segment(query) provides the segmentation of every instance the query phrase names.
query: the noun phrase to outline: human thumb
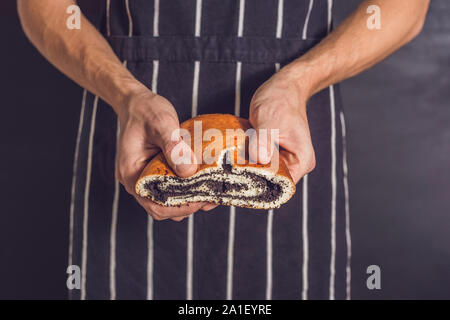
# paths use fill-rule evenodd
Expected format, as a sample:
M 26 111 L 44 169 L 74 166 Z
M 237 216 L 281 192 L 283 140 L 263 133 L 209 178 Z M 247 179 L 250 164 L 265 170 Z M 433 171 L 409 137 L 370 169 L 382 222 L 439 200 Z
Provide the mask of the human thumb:
M 187 177 L 193 175 L 197 170 L 197 161 L 194 153 L 191 148 L 179 135 L 174 134 L 170 136 L 163 136 L 161 142 L 160 147 L 169 165 L 175 172 L 178 176 L 183 177 Z

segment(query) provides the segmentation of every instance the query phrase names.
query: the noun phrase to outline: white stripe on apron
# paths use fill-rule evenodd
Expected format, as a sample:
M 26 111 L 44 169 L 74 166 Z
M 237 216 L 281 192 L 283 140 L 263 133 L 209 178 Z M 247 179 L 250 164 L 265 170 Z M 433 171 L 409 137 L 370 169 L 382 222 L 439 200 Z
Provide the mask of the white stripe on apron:
M 125 0 L 125 4 L 127 16 L 128 17 L 129 27 L 128 26 L 129 32 L 128 36 L 130 37 L 132 36 L 133 28 L 133 23 L 130 10 L 129 4 L 129 0 Z
M 202 0 L 198 0 L 196 1 L 196 5 L 195 28 L 195 36 L 198 37 L 200 36 L 201 30 L 201 23 L 202 5 Z
M 227 273 L 226 296 L 226 300 L 232 300 L 233 282 L 233 272 L 234 252 L 234 248 L 235 226 L 235 214 L 236 214 L 234 206 L 230 206 L 229 213 L 229 234 L 228 239 L 227 262 Z
M 273 215 L 274 213 L 273 209 L 268 210 L 267 220 L 266 243 L 266 300 L 272 300 L 273 278 Z M 276 34 L 276 38 L 280 39 L 282 35 L 283 23 L 283 0 L 278 0 L 277 19 Z M 278 72 L 280 69 L 280 63 L 275 63 L 275 72 Z
M 308 173 L 303 177 L 302 188 L 302 245 L 303 249 L 302 264 L 302 289 L 301 298 L 304 300 L 308 300 L 309 278 L 309 270 L 308 266 L 309 260 L 309 245 L 308 222 L 308 216 L 309 212 L 308 207 Z M 310 0 L 308 8 L 302 33 L 302 39 L 305 40 L 307 39 L 307 33 L 309 25 L 310 16 L 313 8 L 314 0 Z
M 95 129 L 97 108 L 99 99 L 98 96 L 95 96 L 93 107 L 90 129 L 89 135 L 88 154 L 86 176 L 86 181 L 84 197 L 83 229 L 82 254 L 81 279 L 81 300 L 85 300 L 86 296 L 86 286 L 87 264 L 88 237 L 88 227 L 89 205 L 90 188 L 92 165 L 93 143 Z
M 227 264 L 227 273 L 226 296 L 227 301 L 232 299 L 233 285 L 233 273 L 234 251 L 235 225 L 236 211 L 234 206 L 230 206 L 229 213 L 229 234 L 228 241 Z M 242 63 L 238 61 L 236 64 L 236 72 L 235 95 L 235 115 L 238 116 L 240 115 L 241 83 L 241 79 Z M 245 0 L 240 0 L 239 6 L 238 25 L 238 38 L 243 36 L 244 21 Z
M 112 211 L 112 216 L 110 236 L 110 255 L 109 278 L 110 296 L 110 300 L 116 300 L 116 283 L 115 278 L 116 256 L 116 239 L 117 223 L 118 207 L 119 201 L 118 203 L 120 188 L 117 179 L 115 179 L 113 200 Z M 106 28 L 108 37 L 111 35 L 110 30 L 111 30 L 110 21 L 110 0 L 106 0 Z M 115 164 L 117 160 L 117 153 L 119 130 L 119 122 L 117 118 L 116 144 L 116 149 L 115 160 Z
M 342 132 L 343 146 L 343 182 L 344 186 L 345 206 L 345 222 L 346 242 L 347 250 L 346 273 L 346 299 L 350 301 L 351 295 L 351 245 L 350 222 L 349 197 L 348 182 L 348 174 L 347 155 L 346 132 L 346 127 L 344 115 L 341 110 L 340 116 Z
M 194 245 L 193 241 L 194 233 L 194 216 L 193 214 L 189 216 L 188 221 L 187 249 L 187 276 L 186 291 L 187 300 L 192 300 L 193 296 L 193 255 Z M 192 104 L 191 117 L 195 117 L 197 115 L 198 101 L 198 88 L 199 82 L 200 62 L 195 60 L 194 71 L 193 85 Z
M 302 39 L 305 40 L 307 39 L 307 35 L 308 27 L 310 16 L 313 6 L 314 0 L 310 0 L 307 14 L 306 16 L 304 25 L 302 35 Z
M 187 268 L 186 291 L 187 300 L 193 300 L 193 269 L 194 233 L 194 215 L 190 215 L 188 219 L 187 252 Z M 192 97 L 192 102 L 191 117 L 197 116 L 198 108 L 199 75 L 200 71 L 200 61 L 195 61 L 194 68 L 193 90 Z M 195 37 L 200 37 L 201 25 L 202 4 L 202 0 L 197 0 L 196 3 L 195 31 Z
M 117 223 L 119 202 L 120 188 L 119 181 L 115 178 L 114 185 L 114 191 L 112 209 L 111 229 L 110 234 L 110 263 L 109 278 L 110 284 L 110 300 L 115 300 L 116 298 L 116 249 L 117 227 Z M 116 148 L 115 163 L 117 163 L 117 158 L 118 154 L 117 151 L 118 145 L 118 141 L 120 130 L 119 119 L 117 119 L 116 140 Z M 126 60 L 124 64 L 126 67 Z
M 308 175 L 303 176 L 302 205 L 302 238 L 303 248 L 302 271 L 302 299 L 307 301 L 308 297 L 308 271 L 309 249 L 308 226 L 308 176 Z
M 283 0 L 278 0 L 278 4 L 277 19 L 276 38 L 281 38 L 282 34 L 283 22 Z
M 331 246 L 330 269 L 329 292 L 329 299 L 334 301 L 335 297 L 335 271 L 336 249 L 336 123 L 335 106 L 335 102 L 334 85 L 329 86 L 330 103 L 331 125 L 331 183 L 332 187 L 331 202 Z M 329 34 L 331 32 L 332 16 L 333 0 L 328 0 L 327 5 L 328 3 L 327 28 Z
M 110 36 L 111 34 L 110 17 L 110 8 L 111 8 L 110 4 L 110 0 L 106 0 L 106 32 L 107 36 Z
M 267 223 L 266 247 L 267 257 L 266 270 L 267 268 L 266 287 L 266 300 L 272 300 L 273 276 L 273 213 L 274 215 L 273 209 L 268 210 Z
M 147 228 L 147 300 L 153 300 L 153 280 L 154 276 L 153 272 L 154 268 L 154 249 L 153 228 L 153 224 L 154 220 L 153 220 L 152 216 L 148 215 Z M 153 61 L 152 82 L 152 87 L 151 89 L 153 93 L 157 94 L 157 90 L 159 69 L 159 63 L 158 59 Z
M 154 12 L 153 29 L 153 35 L 154 37 L 158 37 L 159 35 L 159 0 L 154 0 Z
M 235 225 L 236 214 L 236 210 L 234 206 L 230 206 L 229 211 L 229 234 L 228 239 L 227 262 L 227 274 L 226 297 L 227 301 L 232 299 L 233 284 L 234 252 Z M 241 81 L 242 63 L 237 61 L 236 66 L 236 72 L 235 95 L 235 107 L 234 114 L 239 117 L 240 114 L 241 87 Z
M 76 181 L 77 169 L 79 154 L 81 135 L 83 127 L 85 110 L 87 90 L 84 88 L 83 92 L 79 123 L 77 134 L 75 151 L 74 155 L 73 174 L 72 178 L 71 195 L 70 210 L 69 233 L 69 243 L 68 266 L 73 265 L 73 243 L 74 221 L 75 195 L 76 191 Z M 72 290 L 69 290 L 69 295 L 71 295 Z
M 114 191 L 112 207 L 112 217 L 111 221 L 110 242 L 110 284 L 109 282 L 110 290 L 110 300 L 116 300 L 116 256 L 117 224 L 119 203 L 120 191 L 120 186 L 119 181 L 115 178 L 114 185 Z M 133 32 L 133 23 L 132 19 L 128 0 L 125 0 L 125 6 L 129 24 L 128 31 L 128 36 L 131 37 Z M 118 152 L 118 142 L 120 131 L 120 126 L 119 119 L 117 119 L 116 140 L 116 148 L 115 163 L 117 163 Z M 110 36 L 110 1 L 107 1 L 107 24 L 108 36 Z M 123 64 L 126 69 L 127 66 L 127 61 L 124 59 Z
M 244 22 L 245 6 L 245 0 L 240 0 L 239 6 L 239 10 L 238 29 L 238 37 L 242 37 L 243 35 Z
M 147 224 L 147 300 L 153 300 L 154 296 L 154 249 L 153 226 L 154 222 L 153 218 L 149 214 Z M 158 90 L 159 60 L 153 60 L 153 64 L 152 79 L 151 89 L 153 93 L 157 94 Z M 154 6 L 153 29 L 153 36 L 158 38 L 159 34 L 159 0 L 154 0 Z
M 333 11 L 332 13 L 333 7 L 333 0 L 328 0 L 327 3 L 328 12 L 327 15 L 327 33 L 330 33 L 331 31 L 332 19 Z
M 330 273 L 329 296 L 330 300 L 335 300 L 335 270 L 336 248 L 336 181 L 336 127 L 335 104 L 334 87 L 332 84 L 329 88 L 330 100 L 331 124 L 331 184 L 332 188 L 331 199 L 331 246 L 330 269 Z

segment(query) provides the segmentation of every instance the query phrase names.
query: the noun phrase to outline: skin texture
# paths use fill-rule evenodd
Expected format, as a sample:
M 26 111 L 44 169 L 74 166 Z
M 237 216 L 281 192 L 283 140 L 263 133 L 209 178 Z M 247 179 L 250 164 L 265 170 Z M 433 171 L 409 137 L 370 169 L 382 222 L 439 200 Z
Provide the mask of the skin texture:
M 276 143 L 280 145 L 280 154 L 286 163 L 293 178 L 296 183 L 307 173 L 314 169 L 315 163 L 314 150 L 311 141 L 306 112 L 306 103 L 313 94 L 333 84 L 355 75 L 380 61 L 411 40 L 421 31 L 430 0 L 368 0 L 363 2 L 342 24 L 320 43 L 305 54 L 283 68 L 264 83 L 255 93 L 250 106 L 250 123 L 257 129 L 279 129 L 279 141 L 259 141 L 258 148 L 250 150 L 250 155 L 262 163 L 267 161 L 271 144 Z M 80 31 L 66 29 L 67 7 L 76 3 L 72 0 L 18 0 L 18 11 L 25 34 L 41 53 L 57 68 L 80 85 L 101 98 L 111 106 L 117 114 L 120 122 L 120 131 L 116 177 L 154 219 L 159 220 L 170 218 L 179 221 L 200 209 L 210 210 L 216 205 L 197 203 L 175 208 L 163 207 L 136 195 L 134 189 L 135 182 L 148 160 L 161 149 L 169 160 L 171 150 L 179 143 L 185 143 L 180 139 L 174 142 L 170 138 L 173 130 L 179 128 L 179 121 L 173 105 L 165 98 L 155 94 L 134 78 L 117 57 L 101 34 L 82 16 Z M 365 26 L 369 16 L 365 11 L 369 5 L 378 5 L 381 9 L 382 26 L 380 30 L 370 30 Z M 193 164 L 176 167 L 170 163 L 177 174 L 184 177 L 194 174 L 197 168 L 193 154 L 185 145 L 186 156 L 191 157 Z

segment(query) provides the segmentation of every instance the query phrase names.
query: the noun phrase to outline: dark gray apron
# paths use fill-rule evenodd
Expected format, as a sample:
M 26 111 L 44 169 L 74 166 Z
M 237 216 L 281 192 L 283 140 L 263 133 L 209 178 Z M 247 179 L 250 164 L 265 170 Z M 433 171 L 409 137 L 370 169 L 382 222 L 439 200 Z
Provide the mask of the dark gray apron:
M 73 299 L 347 299 L 350 293 L 350 242 L 345 150 L 345 128 L 338 87 L 334 85 L 313 96 L 308 103 L 308 116 L 317 159 L 317 168 L 298 183 L 296 195 L 285 205 L 270 212 L 239 208 L 219 207 L 210 212 L 199 212 L 181 222 L 152 220 L 130 195 L 114 179 L 117 125 L 116 116 L 110 107 L 89 92 L 84 92 L 75 157 L 70 218 L 71 223 L 69 264 L 80 265 L 82 273 L 82 289 L 69 292 Z M 105 36 L 118 56 L 138 80 L 173 103 L 182 122 L 195 114 L 212 113 L 236 113 L 248 119 L 248 107 L 254 91 L 279 68 L 301 55 L 327 35 L 331 25 L 332 1 L 322 0 L 112 0 L 79 1 L 84 13 Z

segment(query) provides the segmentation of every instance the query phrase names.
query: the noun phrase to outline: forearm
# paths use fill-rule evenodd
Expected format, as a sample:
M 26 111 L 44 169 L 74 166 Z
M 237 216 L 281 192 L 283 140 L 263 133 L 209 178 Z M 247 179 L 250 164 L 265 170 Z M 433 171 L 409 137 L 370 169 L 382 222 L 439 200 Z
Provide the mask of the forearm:
M 429 4 L 429 0 L 367 0 L 362 3 L 343 23 L 318 45 L 286 67 L 286 72 L 305 93 L 305 99 L 328 86 L 353 76 L 377 63 L 411 40 L 421 31 Z M 381 10 L 381 29 L 369 30 L 366 23 L 369 16 L 366 12 L 368 5 L 378 5 Z
M 89 22 L 83 15 L 81 19 L 81 29 L 70 30 L 66 26 L 67 15 L 66 10 L 68 6 L 76 2 L 72 0 L 18 0 L 18 11 L 24 31 L 30 40 L 49 61 L 62 72 L 79 84 L 100 97 L 112 106 L 116 112 L 120 113 L 130 96 L 135 92 L 144 89 L 143 85 L 139 83 L 123 65 L 114 53 L 105 39 Z

